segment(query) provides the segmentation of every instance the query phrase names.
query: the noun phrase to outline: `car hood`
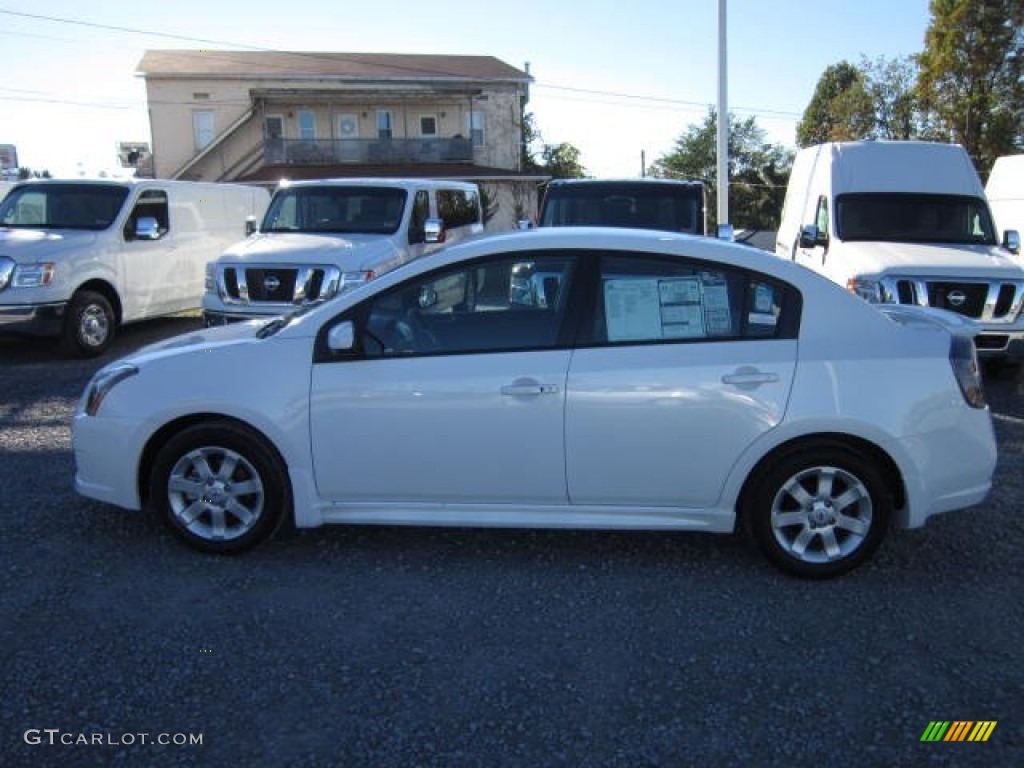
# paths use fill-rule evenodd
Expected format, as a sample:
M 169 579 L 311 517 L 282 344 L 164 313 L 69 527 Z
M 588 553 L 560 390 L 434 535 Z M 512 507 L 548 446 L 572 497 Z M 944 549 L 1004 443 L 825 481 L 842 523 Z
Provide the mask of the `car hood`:
M 985 245 L 887 242 L 865 242 L 855 241 L 843 243 L 843 253 L 834 258 L 858 264 L 860 273 L 866 275 L 943 276 L 957 278 L 982 277 L 986 279 L 1024 279 L 1024 269 L 1009 253 L 998 247 Z
M 5 256 L 21 264 L 35 263 L 41 260 L 53 261 L 59 259 L 66 253 L 90 246 L 97 240 L 96 232 L 89 231 L 24 229 L 18 228 L 0 228 L 0 256 Z
M 388 236 L 362 234 L 344 235 L 292 233 L 260 233 L 240 242 L 228 249 L 221 258 L 221 263 L 238 262 L 249 264 L 289 264 L 304 265 L 319 264 L 336 265 L 345 270 L 362 268 L 364 263 L 369 264 L 380 261 L 381 257 L 388 257 L 398 251 Z
M 111 365 L 126 363 L 136 365 L 144 365 L 148 362 L 166 357 L 198 353 L 208 354 L 216 348 L 257 342 L 261 341 L 262 331 L 271 323 L 282 322 L 283 318 L 265 318 L 206 328 L 173 337 L 142 347 L 130 355 L 117 361 Z

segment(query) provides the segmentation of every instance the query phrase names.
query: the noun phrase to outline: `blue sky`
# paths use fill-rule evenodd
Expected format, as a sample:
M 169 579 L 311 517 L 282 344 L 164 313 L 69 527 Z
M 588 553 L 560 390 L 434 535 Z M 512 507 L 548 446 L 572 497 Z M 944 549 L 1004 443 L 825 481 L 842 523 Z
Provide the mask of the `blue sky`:
M 261 0 L 174 0 L 170 2 L 107 0 L 102 3 L 62 0 L 0 0 L 0 144 L 16 144 L 21 164 L 59 174 L 92 173 L 114 165 L 116 141 L 149 141 L 144 88 L 134 70 L 146 49 L 258 47 L 281 50 L 492 55 L 522 69 L 528 61 L 534 79 L 529 107 L 546 142 L 569 142 L 580 149 L 586 171 L 595 176 L 639 176 L 642 151 L 648 164 L 668 151 L 689 125 L 700 122 L 717 97 L 717 42 L 718 0 L 514 0 L 510 3 L 390 0 L 386 2 L 306 0 L 295 5 Z M 743 117 L 753 114 L 771 140 L 792 147 L 796 125 L 824 68 L 841 60 L 902 56 L 920 52 L 930 17 L 926 0 L 728 0 L 728 94 L 730 110 Z

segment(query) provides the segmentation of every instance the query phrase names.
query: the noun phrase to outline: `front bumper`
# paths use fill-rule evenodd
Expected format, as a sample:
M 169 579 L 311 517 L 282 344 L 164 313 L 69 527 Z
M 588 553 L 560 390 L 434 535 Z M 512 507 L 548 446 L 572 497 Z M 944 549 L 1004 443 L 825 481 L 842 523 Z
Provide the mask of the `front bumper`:
M 45 304 L 31 305 L 0 305 L 0 334 L 21 335 L 39 337 L 58 336 L 62 332 L 67 305 L 66 301 Z

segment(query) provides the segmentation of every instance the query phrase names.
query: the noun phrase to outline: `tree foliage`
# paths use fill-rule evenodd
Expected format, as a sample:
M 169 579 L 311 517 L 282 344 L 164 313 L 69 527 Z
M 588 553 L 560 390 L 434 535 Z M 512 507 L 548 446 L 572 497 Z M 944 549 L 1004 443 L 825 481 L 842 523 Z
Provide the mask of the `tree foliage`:
M 917 88 L 925 121 L 933 137 L 949 139 L 965 146 L 979 169 L 988 172 L 997 156 L 1021 151 L 1024 146 L 1024 6 L 1019 0 L 930 0 L 931 21 L 926 33 L 924 51 L 917 56 L 918 69 Z
M 551 144 L 545 143 L 541 134 L 535 123 L 533 113 L 524 113 L 522 127 L 521 166 L 524 172 L 550 176 L 554 178 L 583 178 L 586 174 L 579 149 L 570 143 Z
M 864 73 L 857 67 L 845 60 L 828 67 L 819 79 L 810 102 L 797 126 L 796 136 L 798 146 L 802 147 L 823 142 L 857 140 L 871 137 L 875 126 L 875 110 Z
M 896 140 L 908 140 L 916 137 L 920 133 L 918 100 L 915 89 L 917 70 L 913 57 L 890 58 L 880 57 L 872 61 L 863 56 L 859 67 L 867 94 L 873 107 L 873 126 L 869 138 Z
M 736 228 L 753 229 L 777 229 L 793 154 L 780 146 L 766 142 L 765 133 L 752 117 L 740 120 L 729 114 L 729 197 L 731 222 Z M 677 140 L 672 151 L 654 161 L 649 171 L 653 177 L 703 180 L 708 186 L 708 201 L 709 225 L 713 230 L 717 225 L 717 111 L 710 108 L 702 124 L 689 126 Z

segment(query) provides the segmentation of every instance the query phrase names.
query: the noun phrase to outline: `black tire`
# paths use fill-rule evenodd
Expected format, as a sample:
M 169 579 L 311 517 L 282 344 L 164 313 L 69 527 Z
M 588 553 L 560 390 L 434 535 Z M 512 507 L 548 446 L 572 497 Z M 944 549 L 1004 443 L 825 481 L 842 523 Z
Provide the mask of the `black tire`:
M 114 337 L 116 319 L 110 303 L 102 294 L 86 290 L 76 292 L 68 305 L 63 331 L 63 342 L 68 352 L 85 357 L 95 357 L 106 351 Z
M 291 513 L 291 496 L 285 467 L 274 451 L 261 436 L 246 427 L 230 421 L 213 421 L 188 427 L 170 438 L 156 456 L 149 478 L 149 501 L 166 525 L 183 541 L 197 550 L 218 553 L 242 552 L 269 538 Z
M 868 458 L 843 446 L 824 445 L 802 449 L 764 467 L 746 495 L 741 515 L 754 542 L 771 562 L 789 574 L 812 579 L 831 578 L 848 572 L 871 556 L 883 539 L 891 519 L 893 506 L 892 496 L 877 466 Z

